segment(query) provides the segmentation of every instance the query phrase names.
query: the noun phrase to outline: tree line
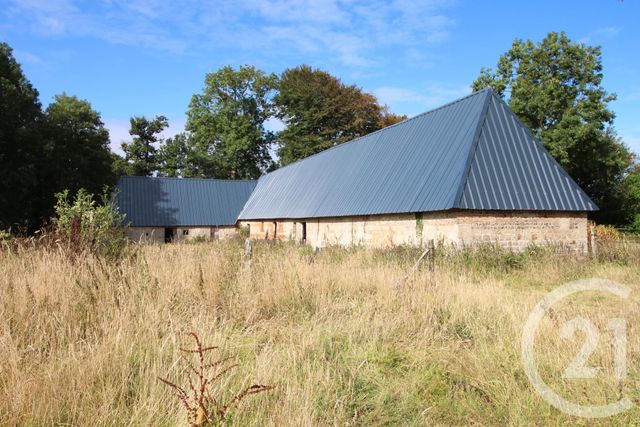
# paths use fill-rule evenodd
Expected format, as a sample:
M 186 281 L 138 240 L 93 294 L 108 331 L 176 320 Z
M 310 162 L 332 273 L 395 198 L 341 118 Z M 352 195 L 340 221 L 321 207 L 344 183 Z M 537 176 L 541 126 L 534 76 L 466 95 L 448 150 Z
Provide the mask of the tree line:
M 142 117 L 131 117 L 131 134 L 134 140 L 121 144 L 126 156 L 119 165 L 121 174 L 237 179 L 255 179 L 265 172 L 301 159 L 330 147 L 404 120 L 406 116 L 393 114 L 372 95 L 353 85 L 347 85 L 327 72 L 304 65 L 284 70 L 280 76 L 269 74 L 252 66 L 241 66 L 237 69 L 227 66 L 206 75 L 204 91 L 193 96 L 188 109 L 185 132 L 163 141 L 159 135 L 169 125 L 165 116 L 149 119 Z M 267 129 L 266 122 L 276 118 L 285 124 L 285 129 L 277 133 Z
M 112 168 L 114 157 L 109 148 L 109 135 L 97 112 L 93 110 L 88 102 L 66 94 L 57 95 L 47 108 L 43 109 L 36 90 L 24 75 L 19 64 L 14 59 L 11 48 L 5 43 L 0 43 L 0 162 L 2 173 L 0 192 L 0 229 L 33 231 L 42 225 L 44 219 L 50 217 L 53 212 L 56 193 L 66 189 L 75 192 L 81 188 L 96 194 L 101 193 L 104 185 L 112 185 L 116 178 Z
M 56 193 L 68 190 L 71 196 L 82 188 L 93 194 L 100 194 L 105 187 L 112 187 L 121 175 L 249 179 L 255 179 L 264 173 L 330 147 L 402 120 L 407 117 L 392 114 L 372 95 L 353 85 L 347 85 L 327 72 L 304 65 L 286 70 L 280 76 L 266 73 L 252 66 L 241 66 L 237 69 L 227 66 L 206 75 L 204 91 L 193 96 L 189 106 L 185 132 L 164 139 L 161 134 L 170 124 L 165 116 L 130 118 L 130 140 L 122 143 L 123 157 L 110 150 L 108 130 L 89 102 L 66 94 L 57 95 L 47 108 L 43 109 L 38 92 L 24 75 L 8 44 L 0 42 L 0 160 L 5 174 L 0 189 L 0 230 L 35 231 L 52 216 Z M 286 124 L 286 129 L 277 133 L 266 129 L 265 122 L 276 117 Z
M 110 150 L 108 133 L 99 115 L 87 101 L 65 94 L 57 95 L 47 108 L 43 109 L 36 90 L 26 78 L 7 44 L 0 44 L 0 162 L 4 165 L 5 175 L 0 192 L 0 229 L 15 228 L 37 229 L 51 215 L 56 193 L 67 189 L 72 193 L 84 188 L 97 195 L 105 185 L 112 186 L 121 175 L 248 179 L 255 179 L 264 173 L 403 120 L 405 116 L 393 114 L 371 94 L 354 85 L 348 85 L 326 71 L 302 65 L 284 70 L 281 74 L 267 73 L 252 66 L 224 67 L 206 75 L 202 92 L 193 95 L 188 108 L 185 131 L 166 139 L 161 134 L 170 124 L 165 116 L 130 118 L 130 140 L 122 143 L 123 157 Z M 608 104 L 616 98 L 602 87 L 603 74 L 600 48 L 573 42 L 563 33 L 551 33 L 540 42 L 515 40 L 509 50 L 499 58 L 496 68 L 485 68 L 471 85 L 474 91 L 489 86 L 504 98 L 513 110 L 557 160 L 602 209 L 594 215 L 598 221 L 640 229 L 640 168 L 634 155 L 617 135 L 613 126 L 615 116 Z M 269 120 L 279 120 L 285 128 L 277 132 L 269 130 Z
M 510 49 L 499 58 L 495 69 L 482 69 L 472 86 L 475 91 L 489 86 L 507 100 L 512 110 L 543 144 L 551 154 L 601 209 L 593 217 L 599 222 L 627 226 L 640 230 L 640 169 L 635 156 L 616 133 L 613 124 L 615 115 L 608 105 L 617 95 L 606 92 L 602 85 L 603 71 L 600 48 L 572 42 L 565 33 L 551 32 L 539 43 L 516 39 Z

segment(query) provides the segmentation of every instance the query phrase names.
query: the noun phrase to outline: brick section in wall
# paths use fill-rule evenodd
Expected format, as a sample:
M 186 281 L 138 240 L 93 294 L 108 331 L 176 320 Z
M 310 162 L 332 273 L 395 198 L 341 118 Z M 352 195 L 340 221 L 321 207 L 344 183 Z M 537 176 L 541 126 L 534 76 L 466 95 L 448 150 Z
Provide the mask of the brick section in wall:
M 495 243 L 506 248 L 516 250 L 522 250 L 531 245 L 561 245 L 572 251 L 583 252 L 587 250 L 589 236 L 587 214 L 583 212 L 484 212 L 462 211 L 458 214 L 459 232 L 459 243 L 473 245 L 480 243 Z

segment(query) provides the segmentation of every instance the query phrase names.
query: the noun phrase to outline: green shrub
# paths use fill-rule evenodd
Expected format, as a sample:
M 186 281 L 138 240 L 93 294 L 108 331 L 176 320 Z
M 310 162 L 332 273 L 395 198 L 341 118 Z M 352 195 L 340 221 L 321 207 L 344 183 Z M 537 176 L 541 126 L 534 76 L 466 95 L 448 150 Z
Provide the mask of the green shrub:
M 190 239 L 186 240 L 186 243 L 193 244 L 198 244 L 206 242 L 208 240 L 205 236 L 201 235 L 198 235 Z
M 238 236 L 243 240 L 250 237 L 250 230 L 248 226 L 240 226 L 238 230 Z
M 636 214 L 633 219 L 629 226 L 630 231 L 637 234 L 640 234 L 640 214 Z
M 10 232 L 4 230 L 0 230 L 0 248 L 9 248 L 11 244 L 12 240 L 11 241 L 12 236 L 11 236 Z
M 57 237 L 68 252 L 76 255 L 89 252 L 99 257 L 109 260 L 116 260 L 120 258 L 127 244 L 125 232 L 124 217 L 110 200 L 109 192 L 105 189 L 100 199 L 100 203 L 96 203 L 94 196 L 84 189 L 80 189 L 73 200 L 69 200 L 69 190 L 56 194 L 57 201 L 55 207 L 56 216 L 53 220 L 54 229 Z

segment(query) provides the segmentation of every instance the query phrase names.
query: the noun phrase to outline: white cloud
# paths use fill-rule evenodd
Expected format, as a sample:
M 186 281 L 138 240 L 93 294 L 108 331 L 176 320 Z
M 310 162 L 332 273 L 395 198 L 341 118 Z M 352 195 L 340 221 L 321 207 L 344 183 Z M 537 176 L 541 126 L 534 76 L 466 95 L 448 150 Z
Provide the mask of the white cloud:
M 22 64 L 25 63 L 35 65 L 43 65 L 44 61 L 38 56 L 30 52 L 22 50 L 16 49 L 13 52 L 13 53 L 18 62 Z
M 422 112 L 441 105 L 471 93 L 469 85 L 450 86 L 437 83 L 428 83 L 420 90 L 397 87 L 391 87 L 389 86 L 376 88 L 373 92 L 381 102 L 390 106 L 392 111 L 397 112 L 403 111 L 407 113 L 407 108 L 415 109 L 420 108 Z
M 620 27 L 614 26 L 609 26 L 607 27 L 603 27 L 598 29 L 593 32 L 593 35 L 603 38 L 612 38 L 616 36 L 620 33 L 622 29 Z
M 640 101 L 640 90 L 632 90 L 625 96 L 624 97 L 625 100 L 632 101 Z
M 91 11 L 82 10 L 73 0 L 13 0 L 12 4 L 6 8 L 5 12 L 15 28 L 26 29 L 35 34 L 47 37 L 84 36 L 99 38 L 111 43 L 174 51 L 183 51 L 187 46 L 185 42 L 170 34 L 161 21 L 155 22 L 142 12 L 140 8 L 132 10 L 132 5 L 140 2 L 107 0 L 93 3 Z M 158 7 L 167 13 L 162 21 L 171 19 L 171 11 Z
M 263 40 L 266 49 L 278 43 L 296 47 L 305 53 L 312 52 L 322 52 L 324 57 L 333 55 L 343 64 L 357 67 L 376 65 L 385 60 L 374 52 L 381 48 L 395 48 L 399 51 L 410 49 L 423 49 L 431 44 L 442 42 L 448 38 L 450 29 L 453 24 L 452 20 L 440 13 L 449 3 L 440 1 L 424 1 L 418 2 L 401 0 L 364 2 L 356 1 L 328 1 L 262 0 L 247 2 L 261 5 L 258 10 L 274 10 L 278 13 L 264 13 L 261 17 L 267 19 L 270 25 L 257 27 L 257 40 Z M 290 11 L 285 13 L 280 12 L 281 9 Z
M 615 26 L 608 26 L 606 27 L 602 27 L 592 31 L 584 37 L 579 40 L 581 43 L 590 44 L 594 42 L 596 43 L 599 41 L 606 40 L 614 38 L 619 35 L 623 28 Z
M 332 58 L 345 65 L 359 67 L 376 65 L 382 60 L 376 51 L 381 48 L 390 48 L 398 50 L 422 50 L 428 45 L 444 42 L 448 37 L 454 22 L 443 13 L 452 1 L 442 0 L 411 1 L 407 0 L 223 0 L 212 1 L 180 0 L 169 2 L 162 0 L 102 0 L 82 7 L 74 0 L 13 0 L 5 12 L 15 27 L 48 37 L 76 36 L 99 38 L 111 43 L 184 53 L 224 47 L 237 47 L 266 55 L 293 50 L 300 53 Z
M 414 90 L 410 89 L 395 87 L 380 87 L 374 90 L 374 93 L 380 101 L 386 104 L 393 104 L 407 102 L 423 102 L 426 96 Z

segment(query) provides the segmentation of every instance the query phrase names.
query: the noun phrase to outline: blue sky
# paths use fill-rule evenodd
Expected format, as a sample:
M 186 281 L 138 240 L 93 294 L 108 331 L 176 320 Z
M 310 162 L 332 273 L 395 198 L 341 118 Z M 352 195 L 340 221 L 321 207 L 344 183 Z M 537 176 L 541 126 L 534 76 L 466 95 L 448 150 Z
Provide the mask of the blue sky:
M 482 66 L 492 66 L 515 38 L 539 40 L 549 31 L 566 31 L 572 39 L 602 46 L 606 90 L 617 93 L 619 99 L 610 105 L 617 115 L 615 128 L 635 153 L 640 153 L 640 24 L 640 5 L 633 0 L 556 1 L 512 1 L 414 0 L 371 1 L 347 0 L 237 0 L 233 1 L 159 0 L 0 0 L 0 40 L 7 41 L 46 105 L 54 95 L 64 91 L 90 101 L 110 130 L 114 149 L 127 135 L 129 116 L 165 114 L 172 125 L 167 135 L 182 130 L 191 95 L 201 90 L 205 74 L 224 65 L 252 64 L 272 73 L 303 63 L 326 69 L 348 83 L 354 83 L 377 95 L 393 112 L 414 115 L 471 92 L 469 87 Z

